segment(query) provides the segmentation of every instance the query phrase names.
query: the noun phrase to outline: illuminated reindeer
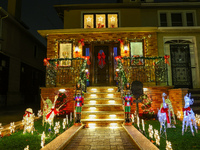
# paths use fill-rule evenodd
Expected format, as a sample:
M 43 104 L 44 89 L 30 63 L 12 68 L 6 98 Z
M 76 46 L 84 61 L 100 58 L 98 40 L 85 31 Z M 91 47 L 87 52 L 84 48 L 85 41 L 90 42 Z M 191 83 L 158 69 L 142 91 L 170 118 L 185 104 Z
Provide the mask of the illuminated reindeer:
M 163 93 L 162 96 L 163 102 L 162 107 L 158 110 L 158 114 L 157 114 L 159 122 L 160 122 L 160 135 L 163 129 L 166 137 L 167 137 L 166 131 L 166 127 L 165 124 L 167 119 L 167 128 L 171 128 L 170 121 L 170 117 L 169 119 L 170 113 L 170 111 L 168 105 L 165 101 L 165 96 L 167 96 L 166 93 Z
M 188 95 L 187 93 L 184 97 L 185 105 L 183 109 L 184 119 L 183 117 L 182 126 L 182 136 L 184 133 L 184 127 L 185 129 L 185 133 L 187 130 L 188 125 L 190 125 L 190 128 L 193 136 L 194 136 L 194 132 L 193 127 L 193 125 L 196 130 L 196 134 L 198 132 L 196 122 L 195 115 L 193 111 L 190 107 L 190 104 L 191 106 L 194 102 L 194 99 L 191 98 L 191 93 Z M 186 124 L 186 128 L 185 126 Z

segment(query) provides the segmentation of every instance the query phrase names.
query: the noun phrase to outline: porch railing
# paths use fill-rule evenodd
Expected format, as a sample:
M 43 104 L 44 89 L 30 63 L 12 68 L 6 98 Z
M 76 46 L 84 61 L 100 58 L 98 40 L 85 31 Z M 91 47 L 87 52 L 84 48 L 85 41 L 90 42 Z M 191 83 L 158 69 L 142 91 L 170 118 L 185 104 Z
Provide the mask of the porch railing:
M 160 84 L 168 85 L 167 69 L 167 65 L 168 61 L 167 58 L 169 57 L 164 56 L 166 57 L 116 57 L 118 64 L 117 68 L 118 70 L 118 78 L 119 88 L 122 89 L 127 82 L 131 83 L 136 80 L 139 81 L 140 81 L 145 85 L 162 85 Z
M 86 76 L 85 72 L 87 61 L 86 59 L 82 58 L 68 58 L 52 59 L 48 59 L 48 58 L 43 60 L 46 66 L 46 87 L 58 87 L 65 86 L 74 85 L 78 82 L 81 82 L 82 88 L 83 86 L 84 92 L 86 89 Z M 63 62 L 65 61 L 64 65 L 65 64 L 69 65 L 67 66 L 59 66 L 59 64 L 63 64 Z

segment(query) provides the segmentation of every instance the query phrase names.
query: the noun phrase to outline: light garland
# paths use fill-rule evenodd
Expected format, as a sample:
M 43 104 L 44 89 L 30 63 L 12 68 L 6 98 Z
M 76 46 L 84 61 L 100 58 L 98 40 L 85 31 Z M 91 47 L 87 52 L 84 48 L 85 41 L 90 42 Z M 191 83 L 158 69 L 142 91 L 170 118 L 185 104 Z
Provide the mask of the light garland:
M 15 127 L 16 127 L 14 122 L 11 122 L 10 125 L 9 130 L 10 128 L 10 132 L 11 134 L 15 132 Z
M 45 133 L 44 130 L 41 136 L 41 147 L 43 148 L 45 144 Z
M 148 133 L 149 131 L 149 136 L 152 140 L 153 138 L 153 132 L 154 134 L 153 130 L 153 126 L 149 124 Z
M 172 145 L 170 141 L 166 140 L 166 150 L 173 150 L 172 147 Z
M 158 131 L 159 130 L 154 129 L 154 137 L 156 140 L 156 144 L 159 145 L 160 145 L 160 137 Z

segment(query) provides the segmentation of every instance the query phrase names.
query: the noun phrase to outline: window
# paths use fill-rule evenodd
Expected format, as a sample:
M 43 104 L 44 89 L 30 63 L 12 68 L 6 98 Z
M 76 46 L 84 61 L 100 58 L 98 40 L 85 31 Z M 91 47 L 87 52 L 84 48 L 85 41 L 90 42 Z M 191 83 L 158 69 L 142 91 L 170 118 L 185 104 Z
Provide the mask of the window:
M 72 58 L 72 43 L 60 43 L 59 56 L 59 58 Z M 62 66 L 71 66 L 71 60 L 63 60 L 59 62 L 59 65 Z
M 144 55 L 143 44 L 142 40 L 141 42 L 130 42 L 130 53 L 131 57 L 143 57 Z M 143 65 L 144 63 L 143 59 L 138 59 L 134 60 L 131 60 L 131 65 Z
M 163 26 L 161 27 L 166 26 L 167 26 L 167 18 L 166 13 L 161 13 L 160 16 L 160 26 Z
M 181 13 L 173 13 L 172 12 L 171 17 L 172 26 L 183 26 L 182 23 L 182 17 Z
M 91 14 L 83 14 L 84 22 L 84 28 L 117 28 L 118 26 L 118 13 L 93 13 Z
M 159 11 L 158 14 L 159 14 L 158 18 L 159 22 L 159 26 L 163 27 L 172 26 L 174 27 L 179 26 L 194 26 L 196 25 L 195 21 L 195 17 L 196 15 L 195 11 L 189 10 L 181 10 L 183 11 L 176 10 L 168 11 L 162 10 L 164 11 Z

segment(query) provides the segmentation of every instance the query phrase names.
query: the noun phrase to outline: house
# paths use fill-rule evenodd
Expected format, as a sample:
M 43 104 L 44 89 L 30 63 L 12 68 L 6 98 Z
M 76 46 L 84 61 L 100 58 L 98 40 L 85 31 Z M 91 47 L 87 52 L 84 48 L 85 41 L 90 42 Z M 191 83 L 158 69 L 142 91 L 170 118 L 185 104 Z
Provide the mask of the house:
M 189 89 L 193 89 L 200 88 L 200 76 L 199 72 L 200 68 L 200 52 L 199 48 L 200 22 L 199 18 L 200 12 L 200 1 L 175 1 L 171 2 L 148 0 L 143 1 L 137 0 L 124 0 L 117 3 L 99 4 L 84 4 L 62 5 L 55 5 L 54 7 L 63 21 L 64 29 L 50 30 L 39 30 L 38 32 L 45 38 L 47 38 L 47 58 L 55 67 L 54 71 L 48 67 L 47 68 L 46 88 L 41 89 L 43 95 L 49 96 L 49 91 L 53 92 L 57 89 L 69 87 L 73 87 L 79 78 L 82 61 L 75 58 L 90 57 L 90 65 L 85 65 L 90 74 L 88 78 L 90 86 L 116 86 L 117 82 L 116 69 L 123 69 L 123 76 L 127 82 L 131 83 L 136 80 L 143 82 L 145 93 L 150 94 L 153 100 L 152 106 L 155 112 L 159 108 L 162 101 L 161 94 L 166 92 L 171 100 L 176 113 L 182 110 L 183 104 L 183 96 L 187 93 Z M 117 56 L 122 56 L 122 62 L 120 67 L 115 58 Z M 134 113 L 135 105 L 132 110 Z
M 21 12 L 21 8 L 20 10 L 21 5 L 20 1 L 8 1 L 8 12 L 1 7 L 0 8 L 0 106 L 3 107 L 7 106 L 31 103 L 37 102 L 40 98 L 40 91 L 39 87 L 45 85 L 45 68 L 42 61 L 46 56 L 46 47 L 38 40 L 28 31 L 28 27 L 20 20 Z

